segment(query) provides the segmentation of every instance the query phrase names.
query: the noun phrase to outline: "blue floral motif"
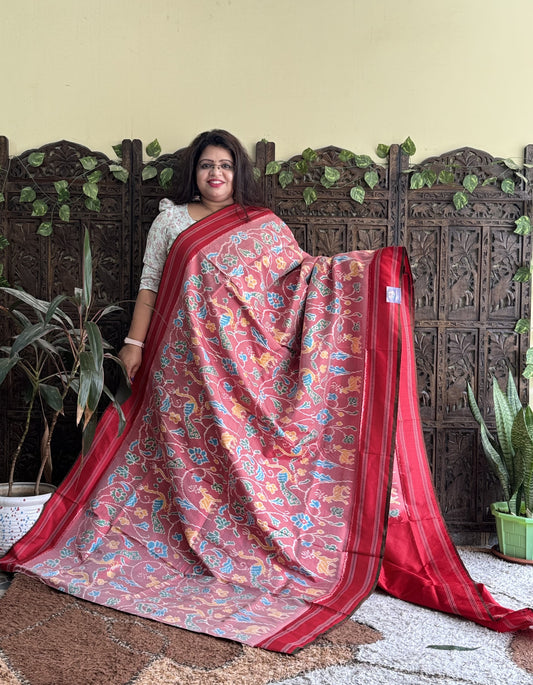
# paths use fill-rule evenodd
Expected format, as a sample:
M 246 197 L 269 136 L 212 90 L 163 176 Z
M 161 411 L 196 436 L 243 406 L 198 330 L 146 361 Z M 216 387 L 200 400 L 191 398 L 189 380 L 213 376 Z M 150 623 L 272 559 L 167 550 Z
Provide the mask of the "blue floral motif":
M 227 372 L 232 375 L 238 375 L 237 366 L 235 362 L 228 358 L 223 358 L 222 357 L 221 362 L 223 366 L 226 371 Z
M 291 516 L 289 520 L 293 521 L 296 527 L 303 530 L 307 530 L 315 526 L 308 515 L 303 513 L 298 513 L 298 514 Z
M 333 420 L 333 417 L 331 413 L 327 409 L 323 409 L 317 414 L 316 418 L 319 423 L 323 425 L 325 425 L 329 423 L 329 422 Z
M 207 463 L 209 460 L 206 451 L 200 448 L 189 448 L 188 453 L 190 458 L 195 464 L 200 465 Z
M 158 541 L 148 541 L 147 548 L 150 554 L 155 558 L 168 558 L 168 546 Z
M 267 297 L 269 304 L 275 309 L 279 309 L 285 306 L 284 298 L 280 295 L 276 293 L 272 292 L 268 292 Z

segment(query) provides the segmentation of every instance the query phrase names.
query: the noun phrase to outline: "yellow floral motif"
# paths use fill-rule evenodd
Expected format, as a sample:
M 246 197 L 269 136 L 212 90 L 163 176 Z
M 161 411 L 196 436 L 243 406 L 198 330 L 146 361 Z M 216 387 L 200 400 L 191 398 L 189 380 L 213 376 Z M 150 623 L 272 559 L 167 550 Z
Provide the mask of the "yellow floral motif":
M 287 264 L 287 263 L 283 257 L 277 257 L 276 262 L 277 268 L 280 270 L 284 270 Z
M 177 413 L 172 412 L 170 413 L 169 414 L 169 419 L 172 423 L 177 424 L 179 424 L 181 421 L 181 415 Z
M 237 441 L 234 435 L 226 431 L 223 431 L 221 437 L 221 443 L 224 448 L 228 450 L 234 449 L 237 445 Z
M 272 494 L 273 494 L 278 491 L 278 488 L 274 483 L 270 482 L 266 484 L 266 489 Z
M 245 280 L 246 283 L 248 287 L 253 289 L 257 284 L 257 281 L 253 275 L 248 275 Z

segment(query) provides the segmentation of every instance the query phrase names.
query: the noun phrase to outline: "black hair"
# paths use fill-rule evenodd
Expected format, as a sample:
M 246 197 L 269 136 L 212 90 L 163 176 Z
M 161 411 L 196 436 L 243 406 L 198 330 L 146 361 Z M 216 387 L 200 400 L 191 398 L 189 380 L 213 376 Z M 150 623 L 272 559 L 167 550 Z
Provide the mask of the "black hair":
M 199 194 L 196 182 L 197 164 L 205 148 L 211 145 L 223 148 L 229 151 L 232 157 L 234 165 L 233 188 L 233 197 L 235 202 L 243 208 L 254 206 L 258 206 L 262 204 L 260 187 L 254 176 L 252 161 L 239 140 L 229 132 L 221 129 L 214 129 L 199 134 L 191 143 L 185 151 L 182 170 L 182 179 L 175 198 L 176 204 L 182 204 L 193 201 Z

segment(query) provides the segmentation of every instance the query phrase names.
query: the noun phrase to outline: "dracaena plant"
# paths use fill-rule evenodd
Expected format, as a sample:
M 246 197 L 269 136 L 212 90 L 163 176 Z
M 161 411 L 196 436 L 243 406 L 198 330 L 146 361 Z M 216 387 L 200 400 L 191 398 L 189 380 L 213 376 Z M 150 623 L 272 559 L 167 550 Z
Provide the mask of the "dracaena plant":
M 23 290 L 6 287 L 0 289 L 16 301 L 16 306 L 0 306 L 1 310 L 11 318 L 17 331 L 9 346 L 0 346 L 0 386 L 11 373 L 17 373 L 25 379 L 29 390 L 23 430 L 11 458 L 8 495 L 10 495 L 17 461 L 29 431 L 34 410 L 37 406 L 42 416 L 43 430 L 35 489 L 36 495 L 45 468 L 50 473 L 52 464 L 51 443 L 59 416 L 63 414 L 66 397 L 72 393 L 76 396 L 77 404 L 76 424 L 82 427 L 82 452 L 86 453 L 92 442 L 97 420 L 97 411 L 102 395 L 106 395 L 113 404 L 119 416 L 119 434 L 124 429 L 125 420 L 121 405 L 127 394 L 113 393 L 105 384 L 104 360 L 108 359 L 118 365 L 129 388 L 129 382 L 121 361 L 112 352 L 111 346 L 103 339 L 99 325 L 102 318 L 121 308 L 117 304 L 99 308 L 94 305 L 92 258 L 88 231 L 86 229 L 84 239 L 82 276 L 82 286 L 74 290 L 74 295 L 60 295 L 49 301 L 40 300 Z

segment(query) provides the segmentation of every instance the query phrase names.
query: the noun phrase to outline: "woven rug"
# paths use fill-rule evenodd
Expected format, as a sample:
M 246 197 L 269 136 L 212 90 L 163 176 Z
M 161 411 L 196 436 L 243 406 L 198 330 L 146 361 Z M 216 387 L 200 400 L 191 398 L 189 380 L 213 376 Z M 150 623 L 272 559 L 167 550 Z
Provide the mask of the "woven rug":
M 533 631 L 503 635 L 462 619 L 412 605 L 380 592 L 374 593 L 350 619 L 293 655 L 281 654 L 179 629 L 94 604 L 54 590 L 36 580 L 17 574 L 0 603 L 0 685 L 195 685 L 301 685 L 393 683 L 397 685 L 449 685 L 453 683 L 484 685 L 489 682 L 504 682 L 508 685 L 527 685 L 533 683 Z M 511 565 L 486 553 L 462 548 L 461 557 L 472 575 L 486 584 L 494 595 L 512 606 L 521 606 L 531 600 L 532 567 Z

